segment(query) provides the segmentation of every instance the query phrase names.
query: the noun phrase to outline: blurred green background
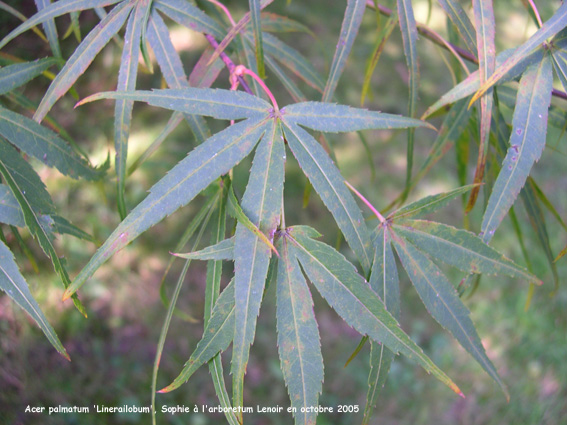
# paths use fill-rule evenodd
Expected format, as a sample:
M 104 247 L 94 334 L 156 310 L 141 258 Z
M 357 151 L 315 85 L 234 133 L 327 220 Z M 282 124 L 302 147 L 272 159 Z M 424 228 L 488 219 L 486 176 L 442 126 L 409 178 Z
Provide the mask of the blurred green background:
M 159 286 L 172 249 L 204 199 L 200 198 L 150 230 L 107 262 L 80 292 L 90 317 L 84 319 L 69 303 L 61 304 L 62 286 L 36 243 L 23 233 L 40 264 L 40 273 L 36 274 L 21 251 L 14 251 L 31 288 L 73 360 L 69 362 L 59 356 L 24 312 L 0 294 L 0 424 L 110 424 L 151 423 L 149 415 L 123 414 L 69 414 L 52 416 L 24 413 L 27 406 L 94 406 L 149 405 L 152 366 L 165 309 L 159 298 Z M 567 319 L 566 258 L 557 263 L 561 285 L 553 298 L 553 277 L 520 202 L 517 210 L 535 273 L 544 280 L 544 285 L 536 290 L 530 308 L 524 312 L 528 283 L 500 277 L 485 277 L 472 297 L 465 299 L 490 358 L 509 387 L 511 399 L 508 404 L 498 388 L 464 350 L 430 318 L 406 276 L 402 274 L 402 327 L 461 388 L 467 397 L 460 398 L 405 358 L 395 360 L 386 387 L 382 390 L 371 424 L 567 424 Z M 401 193 L 405 176 L 405 132 L 366 132 L 376 173 L 374 179 L 363 146 L 354 134 L 330 137 L 343 175 L 381 210 Z M 368 369 L 368 345 L 347 367 L 343 366 L 360 339 L 313 290 L 326 373 L 320 406 L 357 405 L 364 410 Z M 76 182 L 35 163 L 61 214 L 102 242 L 118 223 L 113 172 L 103 184 Z M 245 404 L 251 406 L 290 406 L 276 348 L 275 291 L 273 285 L 266 293 L 245 380 Z M 279 0 L 267 9 L 304 22 L 317 37 L 302 33 L 278 35 L 310 59 L 323 76 L 327 75 L 346 2 Z M 192 264 L 177 307 L 197 319 L 193 322 L 173 318 L 160 367 L 158 387 L 166 386 L 176 377 L 201 336 L 206 265 L 196 262 Z M 75 100 L 68 94 L 55 105 L 52 114 L 91 155 L 93 163 L 101 164 L 110 153 L 113 162 L 113 102 L 99 102 L 73 109 Z M 372 95 L 365 107 L 404 115 L 407 107 L 407 74 L 399 32 L 393 33 L 372 79 Z M 127 202 L 131 209 L 145 196 L 146 190 L 193 147 L 192 135 L 183 122 L 161 148 L 131 176 L 127 184 Z M 324 240 L 334 245 L 338 233 L 328 212 L 314 194 L 305 209 L 301 206 L 306 179 L 288 154 L 285 191 L 286 224 L 311 224 L 324 234 Z M 548 146 L 532 174 L 565 220 L 567 215 L 566 139 L 560 129 L 548 130 Z M 365 65 L 376 36 L 376 17 L 369 9 L 336 94 L 337 101 L 359 107 Z M 440 55 L 447 55 L 422 36 L 419 41 L 421 74 L 419 115 L 453 84 Z M 499 51 L 519 43 L 534 30 L 520 0 L 495 1 Z M 80 97 L 115 88 L 120 48 L 111 42 L 76 85 Z M 161 405 L 218 405 L 207 368 L 201 368 L 184 386 L 170 394 L 157 394 L 158 412 Z M 164 111 L 136 105 L 129 148 L 132 163 L 155 138 L 170 117 Z M 450 151 L 412 192 L 411 200 L 459 186 L 454 151 Z M 57 239 L 58 252 L 65 255 L 71 276 L 77 275 L 97 246 L 66 236 Z M 207 43 L 202 36 L 172 25 L 172 39 L 189 71 Z M 47 47 L 30 31 L 3 50 L 28 60 L 49 55 Z M 525 263 L 510 221 L 504 220 L 492 244 L 519 264 Z M 223 423 L 223 415 L 193 413 L 173 416 L 158 413 L 158 423 L 199 425 Z M 445 18 L 436 3 L 429 17 L 427 1 L 413 1 L 417 20 L 446 35 Z M 289 414 L 245 414 L 245 424 L 292 424 Z M 360 424 L 362 413 L 320 414 L 318 424 Z M 416 131 L 416 161 L 419 168 L 435 136 L 431 130 Z M 463 227 L 463 211 L 458 199 L 434 219 Z M 564 248 L 567 238 L 551 215 L 546 215 L 553 253 Z M 233 171 L 241 195 L 251 166 L 248 158 Z M 48 83 L 41 79 L 26 86 L 25 94 L 39 100 Z M 159 87 L 161 75 L 140 74 L 137 88 Z M 270 74 L 267 82 L 283 105 L 291 101 Z M 6 12 L 0 12 L 1 37 L 17 24 Z M 33 1 L 7 1 L 28 16 L 35 12 Z M 174 286 L 183 262 L 177 260 L 165 283 L 169 292 Z M 236 19 L 246 12 L 247 1 L 226 2 Z M 470 216 L 471 230 L 478 231 L 483 202 L 482 198 Z M 97 22 L 94 12 L 81 14 L 84 35 Z M 543 19 L 549 18 L 559 1 L 538 3 Z M 68 56 L 78 44 L 72 36 L 61 43 Z M 227 380 L 229 384 L 230 348 L 223 356 Z M 68 27 L 67 16 L 57 21 L 61 33 Z M 223 71 L 218 85 L 228 87 L 228 75 Z M 449 269 L 455 285 L 463 277 Z M 314 101 L 319 95 L 302 86 Z M 352 259 L 351 253 L 342 245 L 342 252 Z M 209 121 L 214 130 L 222 124 Z M 565 101 L 556 104 L 567 109 Z M 227 263 L 226 280 L 231 272 Z

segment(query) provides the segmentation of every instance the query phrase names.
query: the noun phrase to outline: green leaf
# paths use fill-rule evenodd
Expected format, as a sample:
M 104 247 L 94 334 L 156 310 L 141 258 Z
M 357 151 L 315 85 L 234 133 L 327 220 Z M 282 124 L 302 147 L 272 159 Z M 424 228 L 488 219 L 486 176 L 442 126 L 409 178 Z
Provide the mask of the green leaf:
M 128 19 L 118 77 L 117 91 L 133 91 L 136 87 L 136 83 L 138 67 L 138 61 L 140 53 L 140 45 L 145 5 L 143 1 L 138 3 Z M 115 105 L 114 120 L 114 140 L 116 155 L 115 162 L 115 166 L 117 177 L 117 186 L 118 190 L 117 197 L 118 209 L 121 219 L 124 219 L 127 214 L 127 208 L 124 197 L 126 174 L 126 167 L 128 147 L 128 140 L 130 132 L 130 127 L 134 102 L 130 100 L 118 100 Z
M 3 184 L 0 184 L 0 222 L 10 225 L 20 227 L 24 227 L 25 225 L 23 214 L 19 205 L 16 199 L 12 193 L 9 187 Z
M 555 288 L 557 290 L 559 283 L 559 278 L 552 251 L 544 215 L 541 207 L 537 199 L 537 196 L 532 182 L 528 179 L 528 184 L 525 185 L 520 194 L 531 224 L 537 235 L 538 240 L 545 255 L 552 272 Z
M 323 92 L 322 101 L 327 102 L 332 101 L 337 84 L 346 64 L 346 61 L 358 32 L 366 6 L 366 0 L 348 0 L 342 23 L 340 35 L 338 40 L 329 75 Z
M 388 216 L 388 220 L 396 220 L 405 219 L 413 217 L 420 217 L 434 212 L 444 207 L 455 198 L 471 190 L 475 185 L 468 185 L 450 191 L 428 196 L 410 204 L 392 213 Z
M 396 15 L 394 14 L 389 17 L 382 30 L 377 36 L 373 51 L 367 61 L 363 85 L 361 92 L 361 104 L 362 106 L 370 88 L 371 78 L 383 50 L 393 31 L 397 25 L 398 20 Z
M 183 160 L 170 170 L 168 174 L 152 187 L 149 194 L 126 218 L 113 232 L 75 279 L 68 291 L 64 293 L 65 298 L 76 291 L 107 259 L 137 237 L 143 232 L 182 206 L 187 204 L 201 191 L 217 178 L 227 172 L 251 151 L 266 128 L 265 122 L 257 120 L 246 120 L 229 127 L 213 136 L 204 143 L 198 146 Z
M 487 356 L 469 314 L 468 310 L 461 301 L 454 288 L 441 271 L 431 260 L 409 242 L 391 233 L 395 247 L 402 264 L 424 304 L 432 316 L 457 339 L 460 343 L 498 384 L 509 400 L 509 394 L 505 385 L 499 376 L 494 366 Z
M 270 239 L 263 233 L 259 229 L 248 217 L 239 204 L 235 194 L 232 185 L 229 189 L 228 198 L 228 213 L 240 223 L 262 240 L 273 252 L 277 254 L 277 251 L 274 246 Z
M 520 192 L 535 161 L 538 161 L 545 146 L 546 139 L 548 108 L 551 101 L 552 77 L 551 58 L 547 54 L 539 64 L 530 66 L 522 76 L 512 123 L 512 130 L 508 152 L 503 162 L 501 170 L 493 187 L 483 219 L 481 229 L 483 233 L 483 241 L 488 242 Z
M 201 250 L 184 254 L 177 253 L 173 254 L 178 257 L 187 259 L 206 260 L 234 260 L 234 246 L 235 238 L 231 237 Z
M 409 73 L 409 88 L 408 115 L 412 118 L 416 116 L 419 81 L 419 69 L 417 49 L 417 25 L 415 19 L 411 0 L 397 0 L 397 6 L 400 28 L 402 36 L 403 46 Z M 404 193 L 408 194 L 410 186 L 412 173 L 413 161 L 414 141 L 415 133 L 411 128 L 408 132 L 407 157 L 406 185 Z
M 267 55 L 265 57 L 265 61 L 268 67 L 276 76 L 279 80 L 284 86 L 295 102 L 302 102 L 307 100 L 306 96 L 302 92 L 293 81 L 292 79 L 287 76 L 272 57 Z
M 495 67 L 495 28 L 494 13 L 492 5 L 492 0 L 473 0 L 473 6 L 475 25 L 477 32 L 477 43 L 479 63 L 479 82 L 481 86 L 493 74 Z M 489 137 L 491 128 L 493 101 L 494 102 L 492 90 L 490 90 L 480 99 L 480 115 L 479 150 L 474 178 L 474 183 L 479 184 L 483 181 L 484 173 L 489 146 Z M 472 189 L 465 213 L 467 213 L 474 207 L 480 188 L 481 187 L 477 186 Z
M 70 284 L 70 280 L 63 264 L 56 252 L 51 240 L 51 235 L 45 228 L 41 221 L 40 211 L 35 207 L 45 207 L 50 206 L 43 201 L 38 201 L 35 197 L 43 197 L 42 190 L 36 191 L 35 188 L 41 188 L 42 184 L 39 178 L 21 156 L 7 143 L 0 139 L 0 171 L 6 183 L 10 188 L 22 211 L 25 223 L 33 237 L 37 240 L 43 250 L 50 259 L 56 272 L 60 277 L 66 289 Z M 85 309 L 75 293 L 73 299 L 74 304 L 81 313 L 86 316 Z M 33 181 L 34 179 L 40 182 L 38 183 Z M 32 178 L 29 176 L 36 176 Z
M 57 100 L 64 95 L 75 82 L 85 71 L 100 51 L 121 28 L 128 17 L 133 7 L 133 3 L 125 1 L 115 7 L 85 38 L 68 60 L 64 66 L 50 85 L 34 115 L 34 120 L 41 122 L 42 120 Z
M 420 220 L 407 220 L 401 225 L 394 225 L 395 232 L 408 240 L 419 249 L 438 259 L 463 271 L 491 275 L 500 274 L 523 279 L 538 285 L 542 283 L 538 278 L 517 265 L 489 246 L 473 233 L 440 223 Z
M 461 35 L 462 39 L 470 52 L 474 54 L 477 52 L 476 39 L 476 31 L 466 13 L 460 4 L 457 0 L 438 0 L 439 4 L 444 10 Z
M 262 31 L 273 32 L 304 32 L 309 34 L 314 37 L 314 35 L 308 27 L 301 23 L 286 16 L 280 15 L 274 13 L 266 12 L 261 12 L 261 21 Z
M 70 361 L 70 357 L 61 343 L 54 330 L 41 310 L 38 304 L 31 293 L 25 280 L 21 274 L 12 253 L 4 243 L 0 240 L 0 288 L 13 300 L 33 318 L 55 349 L 64 357 Z
M 286 44 L 271 34 L 263 33 L 263 45 L 265 54 L 274 58 L 313 88 L 319 91 L 323 91 L 324 85 L 322 78 L 313 66 L 311 62 L 304 57 L 296 50 Z
M 296 425 L 315 424 L 317 413 L 304 408 L 318 405 L 319 395 L 322 391 L 323 371 L 323 364 L 318 327 L 314 314 L 312 297 L 296 258 L 294 250 L 289 239 L 285 237 L 280 240 L 278 247 L 281 254 L 278 264 L 277 279 L 277 315 L 278 349 L 282 370 L 288 391 L 292 407 L 297 410 L 293 413 Z
M 90 180 L 98 180 L 106 173 L 106 167 L 95 169 L 89 166 L 87 162 L 73 151 L 71 147 L 54 132 L 26 117 L 0 107 L 0 134 L 27 154 L 35 157 L 49 166 L 57 168 L 61 173 L 76 179 L 83 178 Z
M 471 102 L 483 95 L 489 88 L 495 84 L 508 72 L 521 61 L 527 57 L 529 53 L 539 47 L 549 38 L 553 36 L 567 26 L 567 3 L 563 3 L 552 17 L 544 23 L 542 27 L 523 44 L 517 48 L 509 59 L 495 70 L 491 76 L 481 87 L 476 93 Z
M 165 24 L 157 12 L 154 10 L 148 22 L 148 27 L 147 38 L 151 46 L 164 77 L 169 87 L 175 89 L 184 88 L 189 86 L 180 58 L 171 41 L 169 32 Z M 203 118 L 198 116 L 184 114 L 185 118 L 195 136 L 197 143 L 201 143 L 210 137 L 210 131 L 206 123 Z
M 55 25 L 55 21 L 52 17 L 52 19 L 46 20 L 43 24 L 44 31 L 47 38 L 49 42 L 53 55 L 58 58 L 62 58 L 61 49 L 59 43 L 57 29 Z M 39 12 L 47 7 L 51 4 L 51 0 L 35 0 L 35 3 Z
M 392 129 L 414 127 L 431 127 L 428 123 L 415 119 L 353 107 L 328 103 L 314 102 L 303 102 L 286 106 L 281 111 L 283 117 L 283 121 L 289 125 L 298 124 L 316 130 L 326 132 L 347 132 L 368 129 Z
M 399 320 L 400 314 L 400 294 L 399 281 L 396 264 L 388 234 L 382 225 L 373 241 L 375 252 L 371 275 L 369 281 L 370 287 L 383 301 L 386 308 L 396 320 Z M 394 358 L 395 354 L 383 344 L 379 344 L 375 342 L 371 342 L 370 365 L 370 371 L 368 379 L 368 389 L 365 409 L 363 419 L 363 425 L 368 424 L 373 409 L 380 391 L 385 385 L 391 364 Z
M 264 56 L 263 50 L 262 35 L 261 21 L 260 12 L 261 9 L 260 0 L 249 0 L 249 5 L 252 27 L 255 43 L 256 60 L 258 68 L 258 74 L 261 79 L 265 79 Z
M 369 271 L 371 266 L 372 250 L 370 238 L 361 212 L 348 189 L 344 183 L 344 179 L 320 144 L 307 132 L 295 125 L 290 126 L 286 124 L 284 128 L 285 136 L 289 146 L 303 171 L 333 216 L 348 243 L 360 262 L 365 273 Z
M 422 165 L 419 171 L 414 177 L 411 185 L 412 189 L 423 177 L 445 154 L 465 131 L 469 122 L 471 111 L 467 106 L 467 101 L 463 99 L 454 104 L 451 108 L 446 117 L 435 141 L 426 159 Z
M 558 50 L 560 51 L 553 51 L 552 56 L 554 69 L 563 87 L 563 89 L 567 91 L 567 53 L 564 51 Z
M 0 94 L 5 94 L 35 78 L 47 69 L 55 64 L 59 64 L 59 60 L 54 58 L 44 58 L 31 62 L 19 63 L 0 68 Z
M 480 87 L 480 79 L 479 72 L 475 71 L 464 80 L 441 97 L 441 98 L 428 108 L 422 116 L 423 119 L 431 115 L 439 109 L 447 105 L 474 94 Z M 527 67 L 532 64 L 538 63 L 542 60 L 544 52 L 544 48 L 539 48 L 522 59 L 501 78 L 499 82 L 503 83 L 514 79 L 524 72 Z M 500 67 L 505 61 L 511 57 L 514 51 L 513 49 L 508 49 L 498 54 L 495 59 L 495 63 L 496 68 Z
M 101 99 L 124 99 L 145 102 L 150 105 L 190 114 L 209 116 L 219 119 L 233 120 L 243 118 L 253 118 L 258 119 L 266 116 L 271 108 L 270 104 L 255 96 L 239 91 L 232 91 L 220 89 L 187 88 L 178 89 L 167 89 L 147 91 L 121 92 L 103 92 L 92 95 L 82 100 L 79 104 Z
M 154 0 L 153 2 L 156 8 L 165 14 L 175 22 L 192 30 L 212 35 L 217 38 L 222 38 L 224 35 L 224 31 L 221 26 L 202 11 L 187 1 L 183 0 Z
M 400 352 L 420 365 L 457 393 L 461 393 L 459 389 L 423 352 L 402 330 L 398 323 L 386 309 L 382 301 L 369 286 L 362 276 L 358 275 L 352 264 L 330 246 L 290 231 L 290 240 L 294 245 L 294 251 L 301 264 L 306 275 L 329 304 L 347 323 L 363 335 L 367 334 L 374 340 L 384 344 L 395 353 Z
M 194 372 L 201 366 L 213 358 L 220 352 L 225 351 L 232 341 L 234 334 L 234 312 L 235 308 L 234 287 L 233 281 L 231 281 L 221 294 L 216 303 L 213 309 L 211 317 L 203 332 L 203 337 L 190 357 L 179 376 L 170 384 L 157 392 L 166 393 L 175 390 L 189 379 Z
M 67 234 L 75 237 L 81 239 L 91 242 L 95 242 L 94 238 L 86 232 L 75 226 L 63 217 L 56 215 L 50 216 L 53 221 L 53 225 L 54 231 L 60 234 Z
M 58 0 L 31 17 L 7 35 L 0 43 L 0 49 L 2 48 L 10 41 L 27 30 L 32 29 L 37 25 L 64 14 L 75 11 L 111 5 L 117 3 L 122 0 Z
M 234 252 L 235 270 L 235 333 L 233 347 L 231 370 L 233 377 L 233 406 L 243 406 L 243 382 L 249 355 L 249 349 L 254 339 L 257 316 L 258 316 L 268 269 L 271 252 L 270 248 L 254 233 L 241 223 L 237 223 Z M 248 184 L 241 203 L 243 210 L 253 224 L 272 241 L 280 219 L 283 191 L 285 150 L 279 122 L 271 121 L 266 127 L 266 131 L 256 150 Z

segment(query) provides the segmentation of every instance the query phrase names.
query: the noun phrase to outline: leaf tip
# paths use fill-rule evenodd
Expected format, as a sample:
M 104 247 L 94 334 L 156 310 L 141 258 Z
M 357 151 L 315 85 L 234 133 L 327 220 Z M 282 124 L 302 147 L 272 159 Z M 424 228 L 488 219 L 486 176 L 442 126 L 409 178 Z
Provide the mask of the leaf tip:
M 64 302 L 69 299 L 72 295 L 72 292 L 67 289 L 64 293 L 62 299 L 63 303 Z

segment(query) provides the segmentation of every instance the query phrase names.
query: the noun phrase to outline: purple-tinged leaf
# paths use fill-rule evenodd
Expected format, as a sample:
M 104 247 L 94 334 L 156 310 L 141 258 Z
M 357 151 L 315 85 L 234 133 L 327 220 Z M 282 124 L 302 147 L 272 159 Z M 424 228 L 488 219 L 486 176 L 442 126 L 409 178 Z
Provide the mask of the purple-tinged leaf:
M 529 174 L 534 162 L 538 161 L 544 149 L 546 140 L 548 109 L 551 99 L 552 80 L 553 80 L 551 60 L 550 55 L 545 55 L 543 59 L 539 64 L 530 66 L 522 76 L 512 123 L 512 129 L 509 148 L 506 157 L 503 162 L 501 170 L 493 187 L 483 219 L 481 227 L 483 234 L 482 238 L 486 242 L 490 241 L 495 231 L 506 214 L 515 201 Z
M 428 127 L 432 128 L 428 123 L 416 119 L 359 108 L 354 108 L 349 106 L 318 102 L 303 102 L 286 106 L 281 111 L 284 121 L 290 125 L 301 125 L 316 130 L 326 132 L 346 132 L 369 129 L 392 129 L 416 127 Z
M 349 245 L 359 260 L 365 273 L 370 270 L 373 255 L 370 238 L 361 211 L 344 183 L 344 179 L 323 148 L 309 133 L 295 125 L 286 124 L 284 128 L 285 136 L 289 146 L 303 171 L 331 213 Z
M 295 410 L 293 414 L 296 425 L 312 425 L 316 423 L 317 412 L 309 411 L 308 407 L 318 405 L 319 395 L 322 390 L 322 383 L 324 374 L 318 327 L 314 314 L 312 297 L 295 255 L 295 251 L 292 244 L 287 237 L 282 237 L 279 244 L 280 258 L 278 262 L 277 279 L 277 318 L 278 350 L 283 374 L 289 394 L 291 405 Z
M 210 65 L 208 65 L 214 49 L 210 46 L 207 46 L 192 70 L 188 80 L 189 82 L 189 86 L 204 88 L 210 87 L 216 80 L 218 76 L 225 66 L 221 59 L 214 60 Z
M 366 6 L 366 0 L 348 0 L 346 9 L 344 15 L 340 33 L 328 78 L 323 91 L 322 102 L 330 102 L 333 98 L 338 81 L 344 69 L 349 54 L 359 29 Z
M 168 174 L 152 187 L 148 196 L 136 207 L 130 213 L 114 231 L 99 249 L 75 279 L 70 288 L 63 294 L 65 299 L 75 292 L 98 268 L 114 254 L 140 235 L 144 231 L 192 200 L 199 193 L 218 177 L 226 173 L 248 155 L 266 129 L 266 122 L 262 120 L 247 120 L 238 123 L 214 135 L 204 143 L 198 146 L 183 160 L 170 170 Z
M 441 371 L 403 331 L 396 320 L 387 310 L 382 301 L 363 278 L 356 271 L 353 265 L 343 256 L 330 246 L 289 230 L 290 242 L 294 244 L 295 254 L 301 264 L 304 272 L 322 296 L 337 313 L 351 326 L 363 335 L 367 335 L 375 341 L 384 344 L 394 353 L 401 353 L 421 366 L 458 394 L 460 390 L 445 373 Z
M 257 319 L 264 290 L 272 250 L 253 232 L 241 223 L 237 223 L 234 251 L 235 273 L 235 331 L 232 356 L 231 371 L 233 378 L 233 406 L 243 406 L 243 383 L 251 345 L 254 339 Z M 272 241 L 280 220 L 283 190 L 285 149 L 279 121 L 273 119 L 265 127 L 265 133 L 256 150 L 248 184 L 241 203 L 244 212 L 258 229 Z
M 506 275 L 511 277 L 523 279 L 535 284 L 542 284 L 541 280 L 517 265 L 489 246 L 473 233 L 440 223 L 421 220 L 408 220 L 399 225 L 394 225 L 393 228 L 397 234 L 408 240 L 419 249 L 438 259 L 463 271 L 489 275 Z
M 442 326 L 448 330 L 482 367 L 498 384 L 508 400 L 509 394 L 507 389 L 487 355 L 472 321 L 469 316 L 469 312 L 458 296 L 455 289 L 436 265 L 425 255 L 407 240 L 399 237 L 397 233 L 391 232 L 395 248 L 403 266 L 428 311 Z
M 481 96 L 521 61 L 525 59 L 531 52 L 539 47 L 549 38 L 558 33 L 567 26 L 567 3 L 563 2 L 559 8 L 551 18 L 543 24 L 543 26 L 524 43 L 516 49 L 508 60 L 500 66 L 497 67 L 492 75 L 479 89 L 473 97 L 471 103 Z
M 145 102 L 150 105 L 190 114 L 208 116 L 216 118 L 229 120 L 245 118 L 259 119 L 267 117 L 272 106 L 259 98 L 240 91 L 233 91 L 221 89 L 188 88 L 178 89 L 166 89 L 147 91 L 119 92 L 103 92 L 92 95 L 82 100 L 78 105 L 101 99 L 124 99 Z
M 75 82 L 84 72 L 100 51 L 121 28 L 128 17 L 133 7 L 133 3 L 125 1 L 118 5 L 88 34 L 69 59 L 53 81 L 43 98 L 34 116 L 34 120 L 40 123 L 57 100 L 64 95 Z

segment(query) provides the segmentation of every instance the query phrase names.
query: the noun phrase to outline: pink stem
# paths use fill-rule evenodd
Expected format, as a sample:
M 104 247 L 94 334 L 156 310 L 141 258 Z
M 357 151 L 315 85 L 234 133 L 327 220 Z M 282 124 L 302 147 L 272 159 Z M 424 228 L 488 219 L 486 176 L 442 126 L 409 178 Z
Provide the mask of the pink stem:
M 543 24 L 537 8 L 533 0 L 528 0 L 529 3 L 535 15 L 539 25 L 541 27 Z
M 247 68 L 243 65 L 239 65 L 235 68 L 234 72 L 236 76 L 243 75 L 248 75 L 255 79 L 262 88 L 266 93 L 270 99 L 273 105 L 275 113 L 279 113 L 279 107 L 276 100 L 272 93 L 261 78 L 255 73 Z
M 352 186 L 349 182 L 345 180 L 344 182 L 347 187 L 352 191 L 353 191 L 358 198 L 373 212 L 380 221 L 383 224 L 386 220 L 376 209 L 365 197 Z
M 218 7 L 223 10 L 223 11 L 226 15 L 228 18 L 230 22 L 233 27 L 236 25 L 228 9 L 221 3 L 216 0 L 207 0 Z

